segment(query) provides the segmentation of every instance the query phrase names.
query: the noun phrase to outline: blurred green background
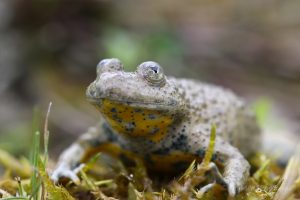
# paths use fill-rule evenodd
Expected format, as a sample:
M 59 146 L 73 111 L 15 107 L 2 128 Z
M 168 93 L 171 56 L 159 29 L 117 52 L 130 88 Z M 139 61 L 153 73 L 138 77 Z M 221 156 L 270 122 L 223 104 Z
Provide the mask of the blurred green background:
M 97 122 L 98 113 L 85 100 L 85 89 L 95 77 L 95 67 L 102 58 L 116 57 L 122 60 L 127 70 L 133 71 L 139 63 L 148 60 L 157 61 L 163 66 L 166 74 L 181 77 L 188 77 L 228 87 L 252 103 L 262 97 L 269 99 L 272 105 L 272 112 L 278 116 L 276 123 L 269 119 L 272 130 L 282 132 L 293 141 L 299 142 L 300 122 L 300 1 L 296 0 L 280 1 L 276 0 L 228 1 L 192 1 L 172 0 L 137 1 L 127 0 L 117 1 L 101 0 L 0 0 L 0 147 L 17 154 L 26 154 L 31 144 L 32 122 L 32 110 L 37 105 L 40 109 L 40 118 L 43 122 L 49 101 L 54 102 L 50 118 L 50 150 L 54 156 L 74 140 L 78 135 Z M 277 122 L 283 126 L 279 131 Z

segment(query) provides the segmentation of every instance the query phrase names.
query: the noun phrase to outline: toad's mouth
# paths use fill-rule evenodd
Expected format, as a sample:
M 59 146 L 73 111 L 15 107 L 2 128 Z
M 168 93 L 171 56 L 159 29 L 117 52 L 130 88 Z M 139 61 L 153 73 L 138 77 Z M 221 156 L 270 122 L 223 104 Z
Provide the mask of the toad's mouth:
M 114 88 L 110 90 L 103 90 L 97 89 L 95 83 L 92 83 L 88 88 L 86 94 L 87 100 L 92 104 L 97 106 L 101 106 L 102 105 L 104 101 L 121 104 L 119 105 L 129 106 L 133 108 L 143 108 L 156 110 L 169 111 L 173 110 L 175 112 L 180 106 L 178 101 L 173 97 L 166 98 L 166 96 L 159 97 L 161 96 L 158 95 L 154 96 L 146 96 L 141 94 L 133 93 L 132 94 L 124 91 L 118 88 Z
M 141 101 L 125 100 L 121 100 L 116 98 L 98 97 L 99 98 L 91 97 L 87 97 L 87 99 L 91 104 L 102 107 L 104 101 L 108 101 L 112 103 L 116 103 L 127 107 L 138 108 L 143 108 L 157 110 L 163 110 L 167 111 L 170 110 L 174 110 L 174 106 L 175 108 L 177 104 L 176 102 L 164 102 L 146 101 Z

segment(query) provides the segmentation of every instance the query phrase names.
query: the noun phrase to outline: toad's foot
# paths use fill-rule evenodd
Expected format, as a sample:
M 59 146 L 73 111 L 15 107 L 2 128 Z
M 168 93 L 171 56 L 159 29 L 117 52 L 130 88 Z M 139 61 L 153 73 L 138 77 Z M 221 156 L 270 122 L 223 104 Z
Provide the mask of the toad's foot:
M 211 162 L 209 165 L 209 169 L 212 174 L 212 175 L 214 178 L 215 182 L 208 184 L 204 186 L 199 190 L 198 194 L 202 195 L 210 190 L 217 184 L 221 186 L 228 191 L 229 196 L 233 197 L 239 192 L 237 187 L 234 181 L 228 178 L 222 176 L 219 170 L 215 164 L 216 163 Z
M 80 180 L 78 176 L 77 175 L 84 166 L 84 164 L 81 164 L 77 167 L 73 169 L 71 169 L 71 167 L 65 163 L 61 163 L 55 170 L 52 174 L 51 176 L 51 180 L 55 183 L 57 183 L 61 177 L 69 178 L 71 180 L 77 185 L 81 184 L 80 183 Z

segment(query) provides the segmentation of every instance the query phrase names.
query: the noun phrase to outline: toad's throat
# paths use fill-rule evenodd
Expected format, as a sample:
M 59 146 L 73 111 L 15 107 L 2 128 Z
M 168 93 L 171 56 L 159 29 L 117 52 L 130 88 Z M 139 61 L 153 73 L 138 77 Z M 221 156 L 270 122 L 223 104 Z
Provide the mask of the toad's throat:
M 158 110 L 146 108 L 136 107 L 122 103 L 105 99 L 100 104 L 96 104 L 96 106 L 113 129 L 117 132 L 124 135 L 131 137 L 142 137 L 154 141 L 158 141 L 162 139 L 168 132 L 170 126 L 174 121 L 174 116 L 171 111 Z

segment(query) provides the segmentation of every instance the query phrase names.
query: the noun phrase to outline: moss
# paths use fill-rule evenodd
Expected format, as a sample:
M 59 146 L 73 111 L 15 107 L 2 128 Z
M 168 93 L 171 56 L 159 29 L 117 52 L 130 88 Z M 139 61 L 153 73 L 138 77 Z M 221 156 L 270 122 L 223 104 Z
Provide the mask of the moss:
M 47 173 L 41 165 L 38 169 L 39 178 L 41 181 L 41 190 L 45 194 L 44 199 L 167 199 L 227 199 L 226 191 L 217 185 L 203 195 L 197 186 L 206 183 L 205 173 L 207 169 L 204 165 L 193 162 L 182 176 L 178 176 L 175 180 L 172 178 L 166 178 L 163 180 L 157 177 L 149 177 L 142 163 L 137 163 L 135 168 L 128 168 L 117 162 L 114 166 L 98 160 L 97 162 L 90 163 L 87 168 L 80 172 L 80 176 L 82 180 L 80 185 L 75 185 L 69 182 L 63 182 L 64 187 L 54 185 L 50 180 Z M 258 167 L 248 181 L 246 189 L 234 198 L 238 200 L 274 199 L 281 200 L 291 200 L 299 198 L 300 190 L 300 162 L 299 157 L 293 156 L 285 170 L 280 168 L 276 164 L 274 160 L 266 158 L 264 154 L 257 154 L 254 158 L 256 167 Z M 32 193 L 30 181 L 30 173 L 24 172 L 18 175 L 18 171 L 11 173 L 8 172 L 15 170 L 10 167 L 17 163 L 21 165 L 23 161 L 14 159 L 13 164 L 9 164 L 5 166 L 6 173 L 0 180 L 0 195 L 5 198 L 17 197 L 17 193 L 20 194 L 20 187 L 22 186 L 23 199 L 29 199 Z M 13 178 L 19 175 L 24 176 L 19 182 Z M 6 160 L 5 163 L 9 163 L 12 160 Z M 41 191 L 38 196 L 41 197 Z

